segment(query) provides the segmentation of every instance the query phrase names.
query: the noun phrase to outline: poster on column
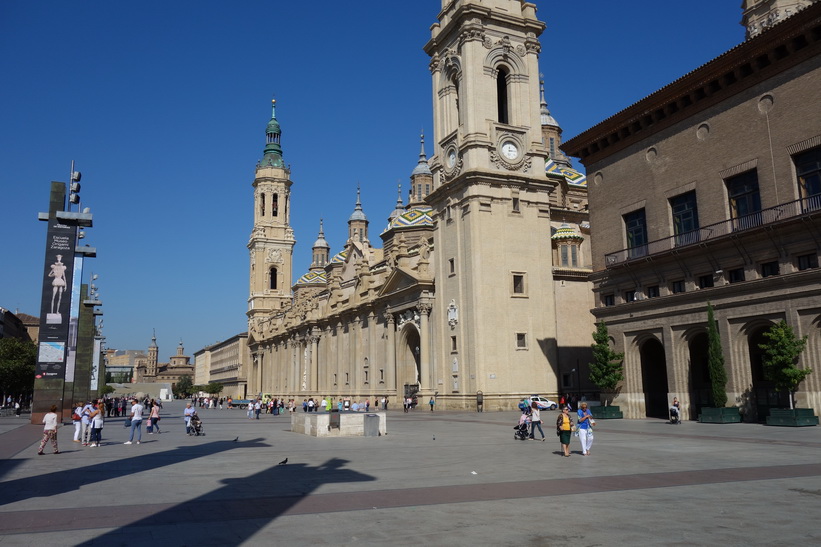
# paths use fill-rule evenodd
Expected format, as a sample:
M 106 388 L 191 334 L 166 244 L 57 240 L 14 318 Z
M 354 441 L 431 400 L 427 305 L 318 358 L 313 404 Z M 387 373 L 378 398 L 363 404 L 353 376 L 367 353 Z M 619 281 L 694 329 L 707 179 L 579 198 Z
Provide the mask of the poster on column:
M 76 227 L 63 224 L 56 218 L 50 218 L 48 225 L 43 276 L 38 355 L 35 378 L 65 378 L 65 368 L 66 348 L 71 317 L 70 309 L 74 259 L 74 251 L 76 240 Z

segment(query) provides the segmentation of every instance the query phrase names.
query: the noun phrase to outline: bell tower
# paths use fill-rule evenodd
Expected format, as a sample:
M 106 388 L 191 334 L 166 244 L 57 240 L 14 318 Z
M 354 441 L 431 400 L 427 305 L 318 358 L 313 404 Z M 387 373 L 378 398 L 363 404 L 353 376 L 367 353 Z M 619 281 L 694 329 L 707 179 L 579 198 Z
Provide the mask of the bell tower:
M 425 198 L 435 214 L 436 313 L 442 318 L 459 312 L 435 360 L 449 365 L 442 383 L 453 393 L 556 393 L 558 388 L 553 370 L 557 370 L 555 310 L 550 234 L 550 194 L 555 185 L 544 175 L 548 153 L 542 137 L 538 59 L 544 23 L 536 18 L 536 5 L 522 0 L 442 0 L 442 8 L 424 50 L 429 54 L 433 86 L 434 154 L 430 162 L 434 190 Z M 454 358 L 453 347 L 460 353 Z
M 251 321 L 291 305 L 292 265 L 293 248 L 296 242 L 289 222 L 290 208 L 290 169 L 284 165 L 280 141 L 281 129 L 276 117 L 276 100 L 272 104 L 272 116 L 266 128 L 266 143 L 263 157 L 256 167 L 256 175 L 252 185 L 254 189 L 254 225 L 248 245 L 250 253 L 250 287 L 248 316 Z

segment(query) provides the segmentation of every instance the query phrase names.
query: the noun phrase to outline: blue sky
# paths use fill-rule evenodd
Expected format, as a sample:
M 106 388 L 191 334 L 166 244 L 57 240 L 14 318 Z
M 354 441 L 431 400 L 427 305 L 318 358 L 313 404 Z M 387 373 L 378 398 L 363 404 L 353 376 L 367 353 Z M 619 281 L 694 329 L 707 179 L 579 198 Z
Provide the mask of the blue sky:
M 0 274 L 0 306 L 39 316 L 46 223 L 37 221 L 37 213 L 48 209 L 49 181 L 67 181 L 71 160 L 83 174 L 81 197 L 95 217 L 85 242 L 97 248 L 98 257 L 87 262 L 85 273 L 98 273 L 108 347 L 120 349 L 145 349 L 155 328 L 163 362 L 183 340 L 188 354 L 245 330 L 248 289 L 248 239 L 252 225 L 252 184 L 255 165 L 262 155 L 272 95 L 276 97 L 285 160 L 292 168 L 292 223 L 297 237 L 293 280 L 306 271 L 321 216 L 332 252 L 340 251 L 359 183 L 374 244 L 396 202 L 398 182 L 406 195 L 409 176 L 418 159 L 420 131 L 432 141 L 432 101 L 428 56 L 422 51 L 442 0 L 315 2 L 148 0 L 142 2 L 6 0 L 0 3 L 0 182 L 4 250 Z M 549 105 L 567 140 L 743 41 L 740 0 L 692 0 L 685 4 L 654 0 L 536 0 L 539 17 L 547 22 L 540 61 Z

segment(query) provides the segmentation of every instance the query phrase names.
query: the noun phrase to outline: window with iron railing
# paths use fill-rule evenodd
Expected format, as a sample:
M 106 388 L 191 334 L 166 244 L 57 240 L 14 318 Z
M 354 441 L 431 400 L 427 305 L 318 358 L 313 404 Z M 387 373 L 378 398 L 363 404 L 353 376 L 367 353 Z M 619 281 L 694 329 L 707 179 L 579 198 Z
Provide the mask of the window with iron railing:
M 804 211 L 809 211 L 821 209 L 821 146 L 793 156 L 799 185 L 800 195 L 805 200 L 804 207 Z

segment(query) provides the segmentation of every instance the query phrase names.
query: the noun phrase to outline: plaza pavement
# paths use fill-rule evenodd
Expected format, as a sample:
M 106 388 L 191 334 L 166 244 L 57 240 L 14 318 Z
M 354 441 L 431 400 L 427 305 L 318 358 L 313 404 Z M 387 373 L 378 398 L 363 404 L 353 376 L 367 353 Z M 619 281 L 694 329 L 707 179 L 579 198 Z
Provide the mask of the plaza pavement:
M 101 448 L 87 448 L 71 442 L 73 427 L 59 430 L 60 454 L 36 455 L 42 428 L 13 417 L 0 418 L 0 547 L 22 545 L 193 545 L 481 545 L 508 546 L 821 544 L 821 427 L 786 428 L 747 424 L 671 424 L 653 419 L 599 421 L 591 456 L 581 457 L 577 438 L 572 441 L 573 457 L 561 458 L 554 427 L 555 412 L 543 412 L 547 442 L 514 441 L 512 428 L 518 412 L 471 413 L 388 410 L 388 436 L 376 437 L 317 438 L 291 433 L 287 415 L 248 420 L 242 410 L 202 410 L 206 437 L 185 436 L 180 401 L 165 404 L 160 436 L 143 434 L 143 444 L 126 446 L 122 419 L 108 419 Z

